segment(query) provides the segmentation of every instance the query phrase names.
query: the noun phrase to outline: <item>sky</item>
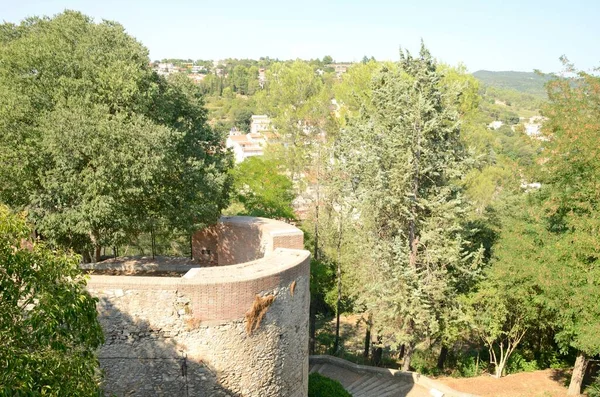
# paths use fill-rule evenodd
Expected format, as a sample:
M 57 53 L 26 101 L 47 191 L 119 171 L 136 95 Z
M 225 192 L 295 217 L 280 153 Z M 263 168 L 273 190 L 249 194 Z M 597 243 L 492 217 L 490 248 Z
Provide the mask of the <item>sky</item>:
M 416 53 L 422 39 L 431 52 L 439 61 L 453 65 L 463 63 L 469 70 L 528 71 L 558 72 L 562 70 L 559 57 L 564 54 L 578 69 L 587 70 L 600 66 L 598 43 L 600 36 L 600 0 L 543 1 L 533 0 L 415 0 L 411 1 L 393 0 L 302 0 L 296 1 L 192 0 L 0 0 L 0 21 L 16 23 L 29 16 L 55 15 L 66 9 L 78 10 L 98 21 L 104 19 L 116 21 L 148 48 L 152 60 L 167 58 L 199 59 L 258 58 L 264 56 L 282 59 L 311 59 L 330 55 L 337 61 L 359 61 L 365 55 L 381 60 L 397 60 L 400 47 Z

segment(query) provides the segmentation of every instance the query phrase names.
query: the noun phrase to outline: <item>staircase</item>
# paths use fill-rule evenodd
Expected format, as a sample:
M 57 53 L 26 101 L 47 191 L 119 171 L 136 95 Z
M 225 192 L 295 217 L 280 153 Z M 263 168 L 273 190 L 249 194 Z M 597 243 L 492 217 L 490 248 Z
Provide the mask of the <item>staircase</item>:
M 476 396 L 456 391 L 432 379 L 414 372 L 406 372 L 382 368 L 358 365 L 333 356 L 309 356 L 310 374 L 315 372 L 332 379 L 339 381 L 346 390 L 354 397 L 472 397 Z
M 355 397 L 431 397 L 427 389 L 412 382 L 408 382 L 406 378 L 368 372 L 362 373 L 355 371 L 329 363 L 311 363 L 310 368 L 310 373 L 317 372 L 329 378 L 339 381 L 346 390 Z

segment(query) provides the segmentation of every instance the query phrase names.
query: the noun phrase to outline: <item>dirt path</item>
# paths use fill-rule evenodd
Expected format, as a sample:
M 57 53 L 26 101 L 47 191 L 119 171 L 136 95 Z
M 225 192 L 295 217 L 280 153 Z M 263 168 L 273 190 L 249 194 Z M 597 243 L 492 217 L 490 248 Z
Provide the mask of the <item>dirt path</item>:
M 436 380 L 449 386 L 459 391 L 484 396 L 509 397 L 565 397 L 568 389 L 564 385 L 569 376 L 568 372 L 557 370 L 548 369 L 546 370 L 514 374 L 497 379 L 487 375 L 470 378 L 447 378 L 449 377 L 437 378 Z

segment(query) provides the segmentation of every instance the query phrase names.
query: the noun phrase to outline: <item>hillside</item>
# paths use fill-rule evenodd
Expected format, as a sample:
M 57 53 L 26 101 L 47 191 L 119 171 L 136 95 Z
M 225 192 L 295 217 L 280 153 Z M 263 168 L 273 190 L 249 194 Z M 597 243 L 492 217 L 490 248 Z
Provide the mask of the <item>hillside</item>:
M 544 85 L 549 79 L 549 76 L 544 76 L 531 72 L 500 71 L 499 72 L 480 70 L 473 73 L 474 78 L 475 77 L 486 85 L 503 89 L 510 89 L 529 94 L 541 97 L 546 97 Z

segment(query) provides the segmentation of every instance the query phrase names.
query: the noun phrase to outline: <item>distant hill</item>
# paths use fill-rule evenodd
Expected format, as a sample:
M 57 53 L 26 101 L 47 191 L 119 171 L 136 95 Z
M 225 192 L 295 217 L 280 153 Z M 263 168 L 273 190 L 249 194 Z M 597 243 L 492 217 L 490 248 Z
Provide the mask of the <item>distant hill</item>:
M 529 94 L 546 98 L 546 93 L 544 85 L 550 78 L 546 76 L 541 76 L 532 72 L 526 72 L 504 71 L 497 72 L 491 71 L 480 70 L 473 73 L 473 76 L 485 84 L 494 87 L 505 89 L 510 89 Z

